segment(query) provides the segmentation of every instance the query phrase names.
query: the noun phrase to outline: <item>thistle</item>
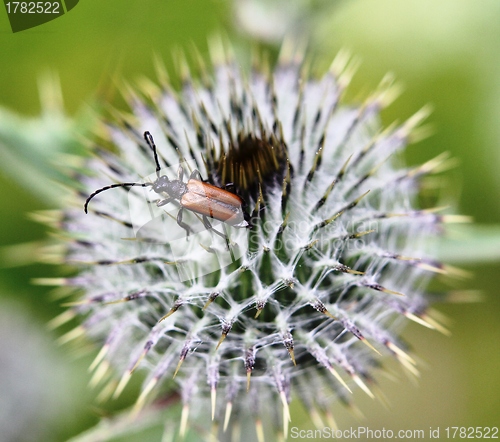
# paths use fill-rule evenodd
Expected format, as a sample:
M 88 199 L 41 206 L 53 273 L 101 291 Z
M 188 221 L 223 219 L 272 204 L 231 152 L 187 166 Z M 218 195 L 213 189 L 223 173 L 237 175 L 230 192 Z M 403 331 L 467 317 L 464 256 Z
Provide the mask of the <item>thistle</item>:
M 115 114 L 93 148 L 94 156 L 75 180 L 76 193 L 59 217 L 58 228 L 66 237 L 64 261 L 78 268 L 77 275 L 57 281 L 81 295 L 53 324 L 58 325 L 79 317 L 81 324 L 61 338 L 63 342 L 84 336 L 103 345 L 90 368 L 94 371 L 92 385 L 103 384 L 102 398 L 120 396 L 135 371 L 143 373 L 144 382 L 134 407 L 134 417 L 149 403 L 163 404 L 178 396 L 183 408 L 178 430 L 183 436 L 191 422 L 224 438 L 253 422 L 258 439 L 266 433 L 286 436 L 290 419 L 290 400 L 301 400 L 318 426 L 325 416 L 330 427 L 336 425 L 330 408 L 337 400 L 355 411 L 350 393 L 357 386 L 373 399 L 377 396 L 376 379 L 386 355 L 396 358 L 405 370 L 418 375 L 415 361 L 399 333 L 407 318 L 431 329 L 447 332 L 434 318 L 429 305 L 445 296 L 425 293 L 431 276 L 452 270 L 429 256 L 429 239 L 440 234 L 442 223 L 459 219 L 441 213 L 439 208 L 421 207 L 419 195 L 426 176 L 444 169 L 448 156 L 442 155 L 416 168 L 400 168 L 402 150 L 425 133 L 420 125 L 429 112 L 425 107 L 403 124 L 380 128 L 380 111 L 393 101 L 399 90 L 388 76 L 360 107 L 343 104 L 343 96 L 357 65 L 341 52 L 324 75 L 314 79 L 303 56 L 285 44 L 273 71 L 259 61 L 245 74 L 226 51 L 212 51 L 213 75 L 200 59 L 200 81 L 194 81 L 182 63 L 182 90 L 174 91 L 161 68 L 159 86 L 147 81 L 141 91 L 129 90 L 130 114 Z M 208 221 L 178 200 L 158 206 L 159 195 L 150 190 L 160 174 L 173 180 L 181 169 L 184 179 L 197 169 L 204 181 L 241 198 L 249 225 L 239 229 L 214 217 Z M 89 202 L 86 216 L 82 204 L 94 191 L 118 183 L 130 184 L 101 192 Z M 145 132 L 153 134 L 156 152 L 151 147 Z M 181 223 L 176 214 L 183 209 Z

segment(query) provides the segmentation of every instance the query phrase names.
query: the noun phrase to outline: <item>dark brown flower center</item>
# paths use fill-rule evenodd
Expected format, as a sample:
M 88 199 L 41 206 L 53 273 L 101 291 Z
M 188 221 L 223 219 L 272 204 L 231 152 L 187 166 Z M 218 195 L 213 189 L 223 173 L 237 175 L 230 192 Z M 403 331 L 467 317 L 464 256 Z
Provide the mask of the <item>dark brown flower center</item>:
M 258 137 L 256 135 L 240 132 L 235 139 L 231 139 L 227 146 L 221 145 L 217 156 L 210 155 L 207 161 L 213 182 L 221 187 L 232 183 L 236 191 L 245 197 L 250 197 L 255 200 L 259 197 L 259 187 L 263 193 L 274 187 L 281 187 L 288 165 L 288 151 L 285 142 L 274 134 Z

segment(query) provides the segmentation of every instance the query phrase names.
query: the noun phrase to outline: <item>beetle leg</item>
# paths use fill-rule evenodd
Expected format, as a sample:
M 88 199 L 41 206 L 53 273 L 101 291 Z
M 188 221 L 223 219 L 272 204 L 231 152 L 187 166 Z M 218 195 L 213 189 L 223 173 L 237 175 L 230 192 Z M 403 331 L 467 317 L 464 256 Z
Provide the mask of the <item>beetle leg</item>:
M 220 232 L 213 228 L 213 227 L 208 219 L 205 215 L 202 216 L 203 222 L 203 223 L 206 228 L 207 229 L 212 231 L 221 237 L 225 239 L 226 239 L 226 236 Z
M 203 217 L 202 215 L 203 223 L 206 229 L 211 231 L 218 235 L 224 239 L 226 243 L 227 250 L 230 250 L 230 246 L 229 239 L 227 235 L 225 235 L 214 228 L 213 227 L 208 219 L 204 214 Z
M 193 231 L 190 226 L 182 221 L 183 215 L 183 209 L 182 206 L 179 210 L 177 217 L 177 224 L 186 231 L 186 239 L 188 239 L 189 234 Z
M 167 199 L 158 200 L 156 203 L 157 206 L 160 207 L 168 204 L 174 201 L 176 199 L 174 198 L 165 198 Z

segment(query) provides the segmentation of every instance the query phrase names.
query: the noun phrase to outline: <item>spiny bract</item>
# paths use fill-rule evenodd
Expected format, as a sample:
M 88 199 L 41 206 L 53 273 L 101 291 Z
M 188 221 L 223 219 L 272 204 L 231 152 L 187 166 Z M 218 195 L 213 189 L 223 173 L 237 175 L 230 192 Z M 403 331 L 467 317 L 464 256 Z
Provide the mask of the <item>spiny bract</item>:
M 321 79 L 312 78 L 302 56 L 284 47 L 273 73 L 258 63 L 245 75 L 234 60 L 220 51 L 213 56 L 213 76 L 202 66 L 200 82 L 193 81 L 184 69 L 182 90 L 175 92 L 160 71 L 160 87 L 146 82 L 143 92 L 130 92 L 130 115 L 117 115 L 95 147 L 94 156 L 78 179 L 78 202 L 64 211 L 60 225 L 68 237 L 65 261 L 80 268 L 78 275 L 60 282 L 83 292 L 83 299 L 72 304 L 70 310 L 54 321 L 55 326 L 76 317 L 85 317 L 81 325 L 61 338 L 64 342 L 83 335 L 104 344 L 91 367 L 95 372 L 93 384 L 107 382 L 102 395 L 119 396 L 135 370 L 145 372 L 145 380 L 135 407 L 136 413 L 149 402 L 179 393 L 183 406 L 179 432 L 184 433 L 190 420 L 201 429 L 203 420 L 218 422 L 219 437 L 226 437 L 236 428 L 255 422 L 259 438 L 264 430 L 287 434 L 291 396 L 300 399 L 313 416 L 325 415 L 332 423 L 331 406 L 337 399 L 352 409 L 351 391 L 355 385 L 373 397 L 375 368 L 381 369 L 381 354 L 392 355 L 409 371 L 416 374 L 415 362 L 398 336 L 405 317 L 430 328 L 445 330 L 429 315 L 430 296 L 424 291 L 432 272 L 446 273 L 444 266 L 425 256 L 430 237 L 439 234 L 441 223 L 452 217 L 418 205 L 422 177 L 441 170 L 445 155 L 416 168 L 397 168 L 403 148 L 421 134 L 418 127 L 428 112 L 425 108 L 401 125 L 380 129 L 379 113 L 398 93 L 389 76 L 359 108 L 339 102 L 357 64 L 341 52 Z M 187 237 L 175 219 L 180 205 L 155 206 L 158 196 L 147 187 L 117 188 L 100 194 L 90 202 L 88 216 L 82 210 L 83 201 L 95 190 L 117 182 L 151 182 L 156 179 L 154 157 L 142 134 L 150 130 L 158 148 L 161 171 L 173 180 L 181 164 L 187 177 L 196 168 L 206 181 L 240 195 L 252 220 L 250 229 L 237 229 L 212 219 L 213 232 L 192 212 L 184 210 L 184 221 L 196 232 Z

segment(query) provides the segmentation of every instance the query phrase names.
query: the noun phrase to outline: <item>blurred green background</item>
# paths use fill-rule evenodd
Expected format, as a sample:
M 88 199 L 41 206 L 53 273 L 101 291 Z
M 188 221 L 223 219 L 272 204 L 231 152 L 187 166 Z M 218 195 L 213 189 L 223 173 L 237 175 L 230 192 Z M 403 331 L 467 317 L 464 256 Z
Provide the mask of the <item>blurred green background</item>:
M 472 216 L 481 227 L 442 254 L 474 273 L 471 280 L 456 283 L 457 288 L 481 289 L 484 299 L 481 303 L 444 305 L 438 308 L 451 319 L 452 338 L 410 324 L 405 334 L 422 360 L 422 376 L 417 386 L 403 376 L 399 383 L 382 380 L 382 387 L 390 404 L 389 410 L 355 392 L 366 420 L 358 422 L 339 406 L 334 413 L 340 428 L 362 425 L 375 429 L 424 429 L 440 427 L 442 437 L 446 426 L 500 426 L 500 304 L 498 288 L 500 266 L 493 257 L 500 255 L 498 228 L 500 221 L 500 4 L 498 0 L 361 0 L 354 1 L 289 0 L 148 0 L 82 0 L 71 12 L 47 24 L 13 35 L 5 12 L 0 13 L 0 146 L 3 164 L 0 168 L 0 247 L 44 239 L 47 230 L 27 218 L 27 212 L 57 207 L 57 195 L 37 174 L 51 154 L 51 137 L 39 140 L 47 145 L 47 157 L 25 156 L 26 169 L 12 166 L 21 158 L 22 139 L 34 143 L 53 127 L 54 139 L 70 144 L 68 133 L 84 132 L 91 123 L 96 97 L 119 101 L 117 87 L 122 78 L 132 82 L 143 75 L 155 79 L 153 57 L 158 54 L 170 67 L 173 50 L 190 49 L 193 44 L 206 54 L 208 39 L 222 31 L 237 49 L 246 50 L 256 41 L 275 53 L 284 34 L 303 34 L 316 58 L 326 66 L 340 48 L 346 48 L 363 61 L 350 89 L 353 101 L 373 89 L 387 71 L 391 71 L 405 88 L 402 96 L 383 115 L 384 123 L 405 119 L 429 102 L 435 107 L 430 119 L 435 134 L 408 149 L 408 162 L 421 163 L 447 150 L 460 162 L 450 174 L 450 195 L 457 198 L 456 212 Z M 96 423 L 101 410 L 96 410 L 94 398 L 97 393 L 87 389 L 89 358 L 77 359 L 68 348 L 54 343 L 60 332 L 47 330 L 46 323 L 63 310 L 47 288 L 30 285 L 33 278 L 58 276 L 57 267 L 37 265 L 12 267 L 8 264 L 18 249 L 2 248 L 0 259 L 0 426 L 10 423 L 13 435 L 0 434 L 0 441 L 66 440 Z M 60 78 L 65 114 L 57 113 L 57 105 L 46 99 L 40 104 L 40 78 L 54 74 Z M 292 427 L 312 428 L 306 413 L 296 405 Z M 11 394 L 19 401 L 1 402 Z

